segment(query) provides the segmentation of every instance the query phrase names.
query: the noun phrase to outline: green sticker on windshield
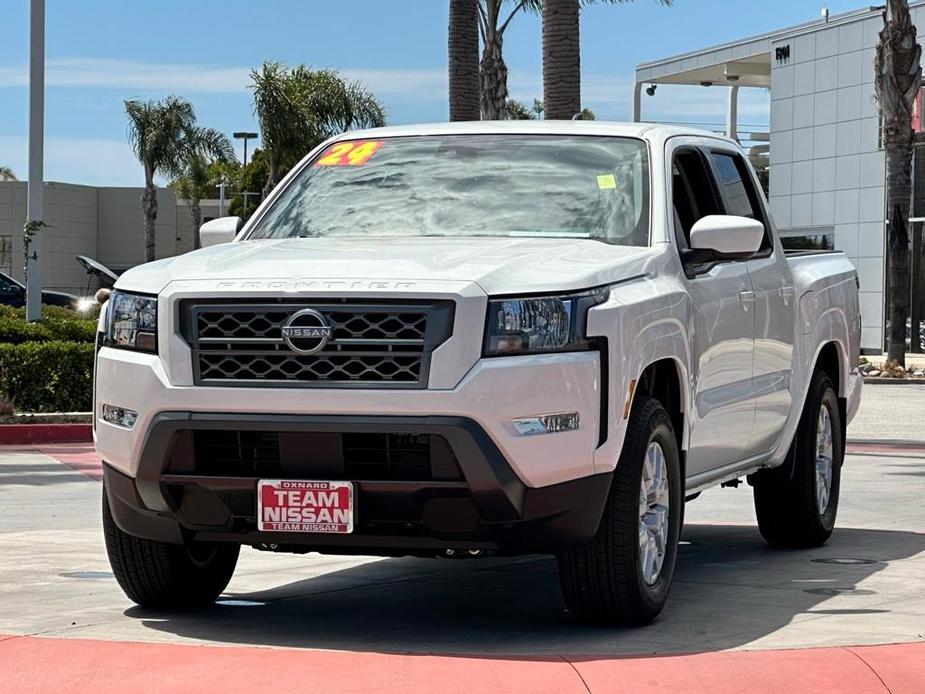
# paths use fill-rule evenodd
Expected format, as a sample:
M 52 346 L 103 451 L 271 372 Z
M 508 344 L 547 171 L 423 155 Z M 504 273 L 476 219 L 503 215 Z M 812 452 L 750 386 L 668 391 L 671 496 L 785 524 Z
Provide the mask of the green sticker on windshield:
M 600 190 L 610 190 L 616 188 L 616 182 L 614 174 L 604 174 L 597 176 L 597 183 Z

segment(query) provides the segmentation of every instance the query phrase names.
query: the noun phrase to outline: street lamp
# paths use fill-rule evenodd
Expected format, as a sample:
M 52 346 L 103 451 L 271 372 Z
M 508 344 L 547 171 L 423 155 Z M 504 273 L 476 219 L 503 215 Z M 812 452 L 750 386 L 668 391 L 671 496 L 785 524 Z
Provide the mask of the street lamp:
M 240 132 L 234 132 L 232 136 L 236 139 L 242 139 L 244 142 L 243 146 L 244 148 L 243 167 L 247 167 L 247 144 L 248 140 L 258 138 L 258 133 L 252 132 L 246 132 L 242 131 Z

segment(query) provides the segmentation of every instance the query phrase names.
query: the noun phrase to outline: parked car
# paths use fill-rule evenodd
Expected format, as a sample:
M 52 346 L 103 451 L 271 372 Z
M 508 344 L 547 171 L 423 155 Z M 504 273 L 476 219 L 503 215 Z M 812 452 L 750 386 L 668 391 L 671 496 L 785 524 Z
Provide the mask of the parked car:
M 737 143 L 712 134 L 663 126 L 593 122 L 486 122 L 389 128 L 349 133 L 323 144 L 294 168 L 243 228 L 238 218 L 216 219 L 201 228 L 202 250 L 130 269 L 119 278 L 100 323 L 104 339 L 95 364 L 96 445 L 105 463 L 103 516 L 109 559 L 127 597 L 145 606 L 194 606 L 214 601 L 231 578 L 242 544 L 269 551 L 422 556 L 555 553 L 566 604 L 577 619 L 614 624 L 646 624 L 662 611 L 672 583 L 685 504 L 705 489 L 745 478 L 752 484 L 760 532 L 773 545 L 807 547 L 825 543 L 835 527 L 846 428 L 860 402 L 857 272 L 838 251 L 785 254 L 754 174 Z
M 0 304 L 18 308 L 26 305 L 26 286 L 6 273 L 0 271 Z M 51 305 L 74 309 L 78 308 L 79 297 L 69 293 L 47 290 L 42 290 L 42 305 Z
M 120 275 L 98 261 L 86 256 L 79 255 L 74 258 L 84 269 L 89 277 L 95 278 L 98 282 L 101 288 L 112 288 Z

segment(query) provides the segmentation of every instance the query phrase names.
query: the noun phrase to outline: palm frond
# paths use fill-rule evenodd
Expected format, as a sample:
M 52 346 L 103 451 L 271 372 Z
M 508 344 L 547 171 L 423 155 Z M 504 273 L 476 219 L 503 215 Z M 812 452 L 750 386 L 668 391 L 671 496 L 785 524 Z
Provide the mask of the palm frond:
M 382 126 L 386 120 L 383 108 L 371 93 L 358 83 L 347 83 L 335 70 L 313 69 L 301 64 L 290 69 L 277 62 L 267 62 L 251 73 L 255 112 L 261 131 L 261 136 L 271 170 L 271 177 L 278 181 L 284 173 L 308 152 L 329 136 L 354 128 Z

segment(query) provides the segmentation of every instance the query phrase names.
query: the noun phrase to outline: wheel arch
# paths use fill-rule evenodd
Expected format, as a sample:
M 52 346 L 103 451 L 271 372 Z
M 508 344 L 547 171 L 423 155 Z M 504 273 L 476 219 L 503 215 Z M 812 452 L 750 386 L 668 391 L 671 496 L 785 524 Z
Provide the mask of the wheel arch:
M 682 385 L 685 381 L 683 367 L 677 359 L 668 357 L 653 361 L 643 367 L 624 410 L 624 416 L 627 417 L 632 405 L 632 400 L 639 392 L 648 395 L 659 401 L 666 410 L 671 418 L 680 451 L 682 455 L 682 468 L 684 463 L 684 452 L 687 446 L 686 412 L 687 414 L 686 391 Z
M 846 439 L 847 415 L 846 382 L 849 371 L 847 367 L 847 355 L 843 345 L 837 340 L 831 340 L 821 345 L 817 353 L 810 376 L 817 370 L 824 372 L 830 379 L 834 387 L 839 407 L 842 441 Z

